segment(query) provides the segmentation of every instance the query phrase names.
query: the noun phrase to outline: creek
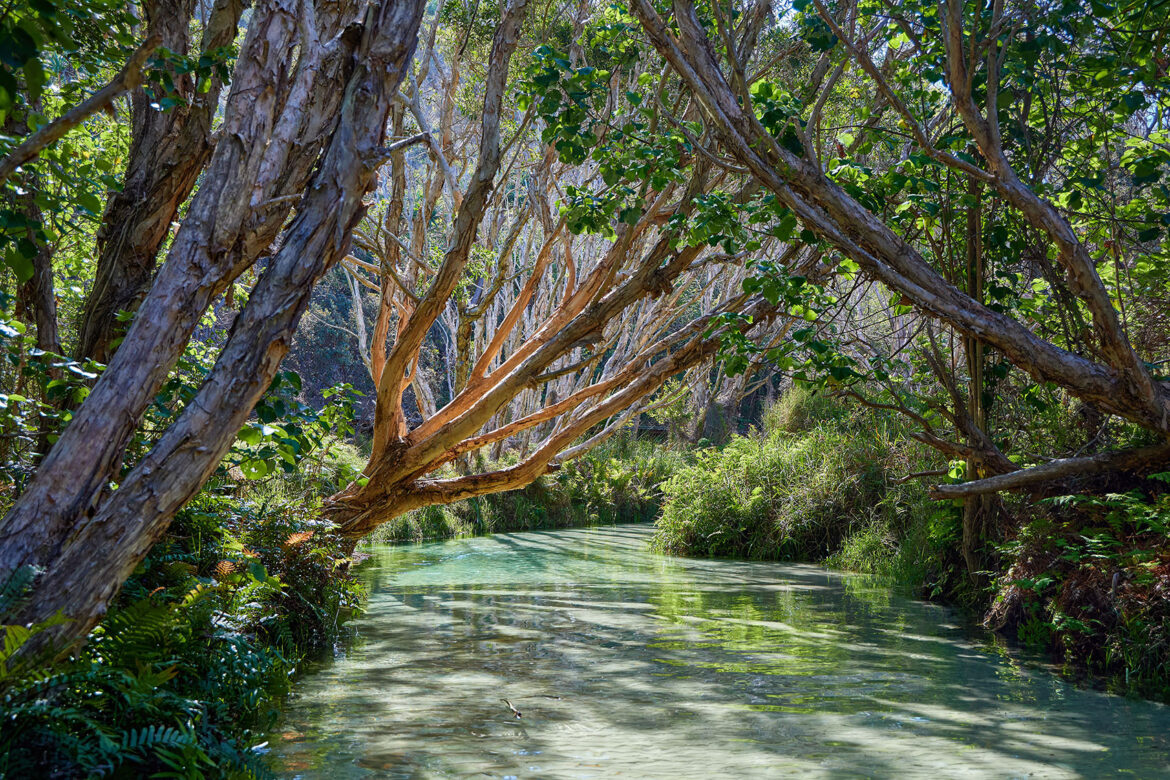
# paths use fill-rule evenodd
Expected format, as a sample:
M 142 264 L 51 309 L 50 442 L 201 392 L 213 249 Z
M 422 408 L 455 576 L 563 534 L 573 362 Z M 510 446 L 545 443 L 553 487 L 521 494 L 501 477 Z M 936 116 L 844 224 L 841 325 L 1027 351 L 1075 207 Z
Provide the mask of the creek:
M 970 627 L 945 607 L 901 597 L 871 578 L 804 565 L 668 558 L 647 552 L 652 526 L 640 525 L 496 535 L 407 546 L 374 547 L 359 571 L 371 591 L 367 613 L 356 622 L 358 634 L 345 653 L 303 674 L 267 749 L 277 775 L 293 778 L 367 778 L 491 777 L 510 778 L 1032 777 L 1170 776 L 1170 707 L 1074 687 L 1042 665 L 1007 650 L 988 633 Z

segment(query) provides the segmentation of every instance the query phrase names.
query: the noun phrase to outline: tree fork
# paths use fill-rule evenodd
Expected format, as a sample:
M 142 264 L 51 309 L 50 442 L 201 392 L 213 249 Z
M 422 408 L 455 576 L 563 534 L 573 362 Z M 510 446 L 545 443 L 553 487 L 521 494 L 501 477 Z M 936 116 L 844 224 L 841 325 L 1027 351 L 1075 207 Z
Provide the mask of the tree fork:
M 28 563 L 44 568 L 36 583 L 33 600 L 15 618 L 21 623 L 38 622 L 60 612 L 70 620 L 38 634 L 29 652 L 48 647 L 62 653 L 85 637 L 129 575 L 169 525 L 174 513 L 200 489 L 231 445 L 238 430 L 276 372 L 317 279 L 347 251 L 352 229 L 364 211 L 362 200 L 372 180 L 389 110 L 413 52 L 423 8 L 422 0 L 386 0 L 368 10 L 355 53 L 354 72 L 345 82 L 338 118 L 326 150 L 281 245 L 264 272 L 215 365 L 195 397 L 149 453 L 122 478 L 117 489 L 92 501 L 75 514 L 56 512 L 69 528 L 69 538 L 47 546 L 26 502 L 17 524 L 11 513 L 0 530 L 0 560 L 8 573 Z M 252 36 L 263 36 L 266 31 L 262 18 L 252 20 Z M 288 55 L 263 44 L 252 53 Z M 172 293 L 157 284 L 151 296 Z M 283 24 L 279 12 L 266 20 Z M 112 367 L 101 380 L 110 380 Z

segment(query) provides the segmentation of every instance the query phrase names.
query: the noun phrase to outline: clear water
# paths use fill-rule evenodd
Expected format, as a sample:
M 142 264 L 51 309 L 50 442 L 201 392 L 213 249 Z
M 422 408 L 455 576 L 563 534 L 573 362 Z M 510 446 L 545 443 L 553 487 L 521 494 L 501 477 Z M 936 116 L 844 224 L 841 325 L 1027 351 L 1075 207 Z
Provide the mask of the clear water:
M 1071 687 L 1040 666 L 1020 663 L 977 634 L 962 628 L 945 608 L 898 597 L 866 580 L 810 566 L 672 559 L 647 553 L 648 525 L 514 534 L 375 550 L 362 572 L 372 589 L 368 613 L 359 623 L 360 638 L 346 654 L 302 677 L 279 730 L 271 738 L 269 759 L 282 776 L 306 778 L 513 777 L 517 778 L 1026 777 L 1170 777 L 1170 708 Z

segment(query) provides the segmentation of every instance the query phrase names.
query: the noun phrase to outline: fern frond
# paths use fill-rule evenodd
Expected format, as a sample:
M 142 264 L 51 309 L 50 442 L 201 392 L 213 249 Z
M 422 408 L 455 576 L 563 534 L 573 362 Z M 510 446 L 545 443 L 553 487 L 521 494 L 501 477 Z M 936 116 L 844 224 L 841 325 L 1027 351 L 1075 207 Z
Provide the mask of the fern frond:
M 30 593 L 35 580 L 43 572 L 43 568 L 31 565 L 24 565 L 12 572 L 0 586 L 0 620 L 4 620 L 19 608 Z

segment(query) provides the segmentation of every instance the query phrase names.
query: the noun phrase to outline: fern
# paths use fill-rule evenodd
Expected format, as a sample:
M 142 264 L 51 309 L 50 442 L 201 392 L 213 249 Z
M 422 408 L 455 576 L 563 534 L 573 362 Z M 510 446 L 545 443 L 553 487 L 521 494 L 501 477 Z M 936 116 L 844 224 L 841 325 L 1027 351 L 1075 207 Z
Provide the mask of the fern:
M 148 598 L 137 601 L 122 609 L 109 614 L 101 627 L 99 641 L 94 645 L 105 658 L 117 657 L 143 659 L 156 658 L 173 644 L 178 623 L 173 609 L 168 604 L 155 604 Z
M 232 499 L 204 495 L 198 511 L 187 511 L 134 575 L 77 658 L 52 666 L 25 657 L 30 640 L 44 626 L 0 626 L 0 778 L 50 776 L 73 777 L 141 776 L 190 780 L 203 777 L 271 778 L 261 755 L 247 746 L 272 725 L 273 702 L 286 693 L 294 665 L 309 649 L 334 642 L 342 617 L 361 601 L 357 584 L 336 572 L 343 554 L 335 540 L 296 510 L 269 513 L 264 519 Z M 27 568 L 0 585 L 0 611 L 16 609 L 36 586 L 36 571 Z M 211 576 L 216 564 L 229 559 L 236 564 L 222 576 Z M 287 541 L 311 539 L 316 546 L 311 551 Z M 253 565 L 266 576 L 248 574 Z
M 7 620 L 10 614 L 14 613 L 23 604 L 31 590 L 34 583 L 43 571 L 41 567 L 30 565 L 24 565 L 13 571 L 0 587 L 0 621 Z
M 174 727 L 166 727 L 155 724 L 142 729 L 136 729 L 123 733 L 121 741 L 121 751 L 139 751 L 157 746 L 177 747 L 195 745 L 197 740 L 192 732 L 184 731 Z

